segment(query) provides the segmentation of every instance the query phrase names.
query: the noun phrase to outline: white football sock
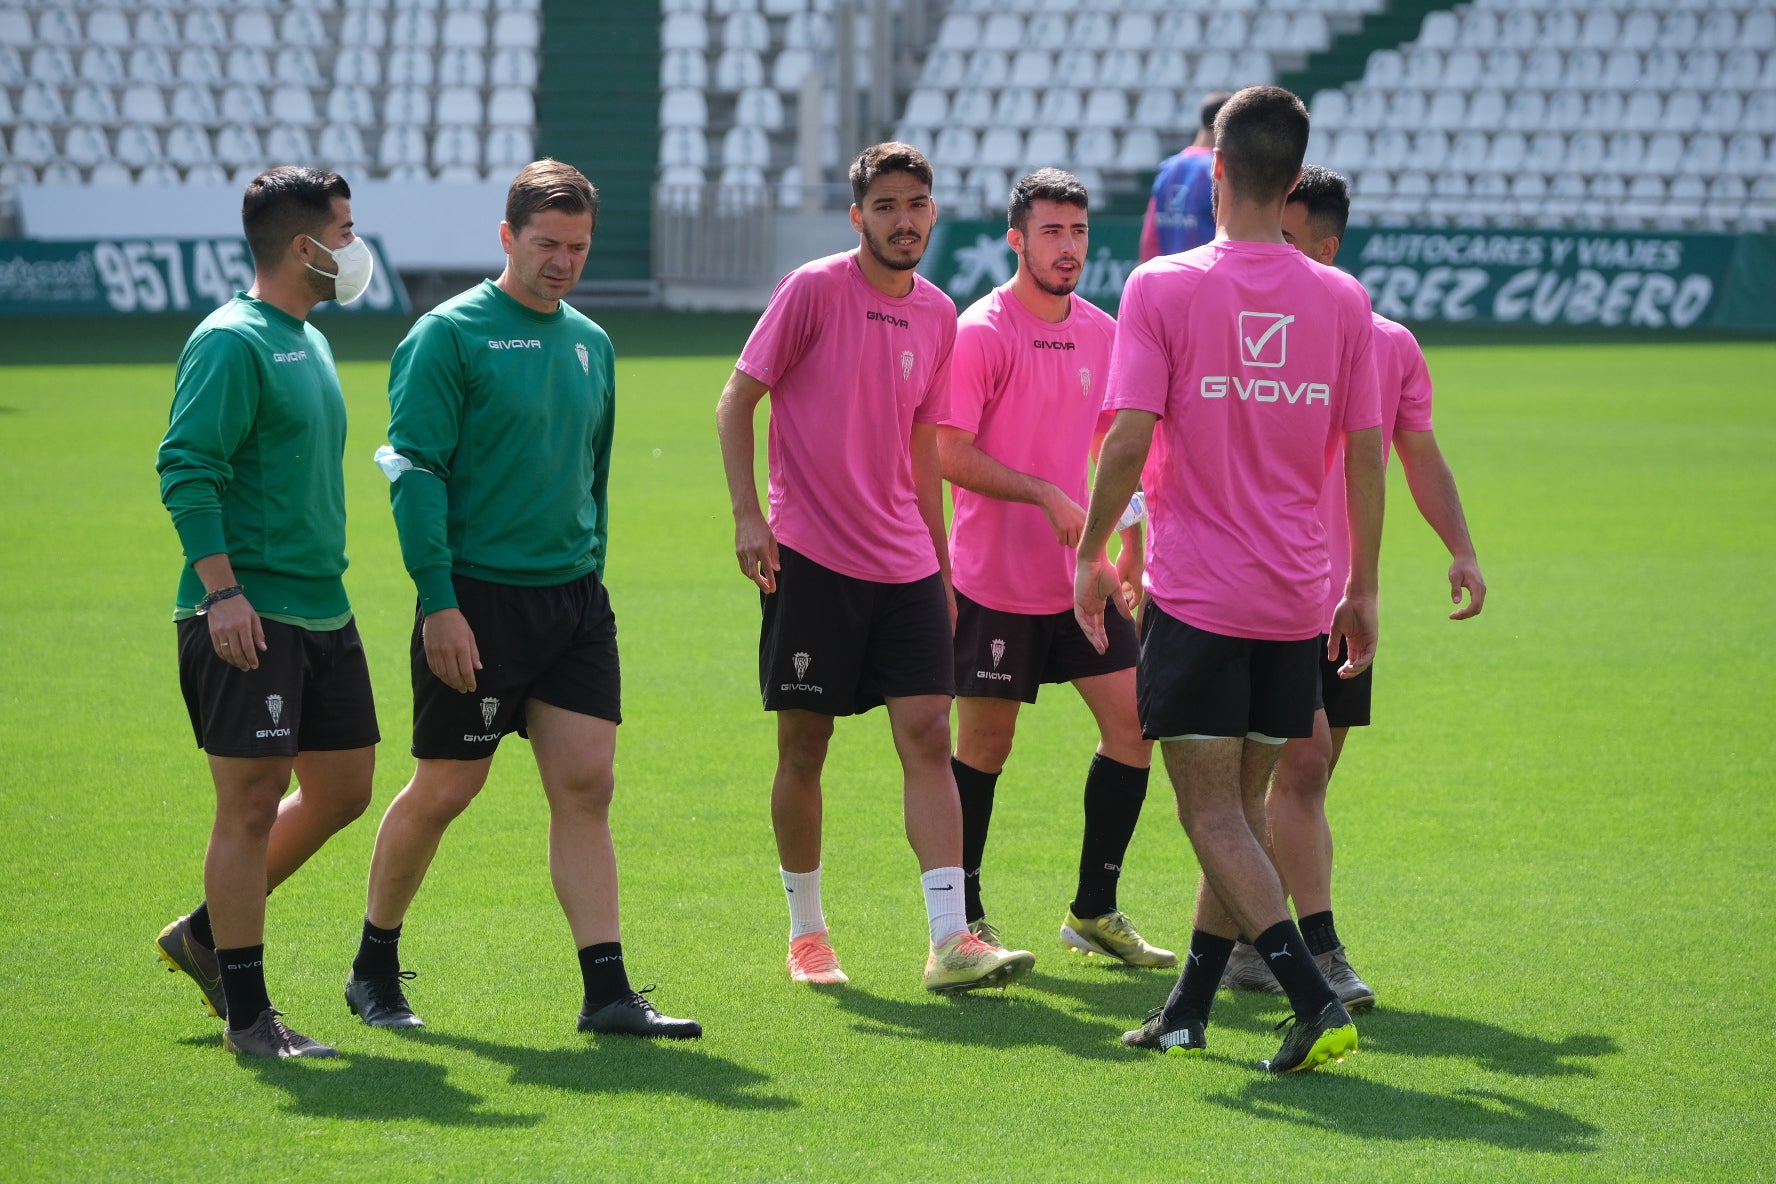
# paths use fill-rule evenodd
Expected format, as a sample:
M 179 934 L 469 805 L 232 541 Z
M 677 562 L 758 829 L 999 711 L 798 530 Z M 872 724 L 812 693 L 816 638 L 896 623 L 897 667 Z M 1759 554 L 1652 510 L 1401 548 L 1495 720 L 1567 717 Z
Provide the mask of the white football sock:
M 790 940 L 827 929 L 822 909 L 821 888 L 821 868 L 817 866 L 813 871 L 800 873 L 792 872 L 779 868 L 789 906 L 791 923 Z
M 935 947 L 967 927 L 963 889 L 963 870 L 959 867 L 940 867 L 924 872 L 921 879 L 929 920 L 931 944 Z

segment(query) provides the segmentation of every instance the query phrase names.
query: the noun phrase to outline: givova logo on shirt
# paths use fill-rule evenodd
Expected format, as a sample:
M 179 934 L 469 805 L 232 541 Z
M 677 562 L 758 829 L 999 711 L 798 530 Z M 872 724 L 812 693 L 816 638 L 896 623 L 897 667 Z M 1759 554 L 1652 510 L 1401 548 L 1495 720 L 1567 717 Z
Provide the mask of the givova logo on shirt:
M 306 349 L 286 352 L 273 352 L 272 357 L 274 363 L 293 363 L 305 361 L 308 356 Z
M 537 339 L 493 339 L 488 341 L 489 349 L 500 350 L 525 349 L 542 349 L 542 342 Z
M 1238 329 L 1241 363 L 1246 366 L 1272 368 L 1284 366 L 1287 356 L 1287 327 L 1297 319 L 1291 314 L 1243 311 L 1238 316 Z

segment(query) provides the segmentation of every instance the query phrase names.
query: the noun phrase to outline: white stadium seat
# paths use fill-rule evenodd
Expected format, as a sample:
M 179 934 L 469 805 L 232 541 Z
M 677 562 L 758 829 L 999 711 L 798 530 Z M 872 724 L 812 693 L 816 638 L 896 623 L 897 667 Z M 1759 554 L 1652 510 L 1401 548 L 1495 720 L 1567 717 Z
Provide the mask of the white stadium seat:
M 395 50 L 388 58 L 386 80 L 390 86 L 401 85 L 428 87 L 433 84 L 435 77 L 435 60 L 431 51 L 424 48 L 409 46 Z
M 248 9 L 234 15 L 230 32 L 232 41 L 238 45 L 271 48 L 279 42 L 275 25 L 270 14 L 261 10 Z
M 726 49 L 718 56 L 715 73 L 715 90 L 734 92 L 765 85 L 766 75 L 762 59 L 757 51 L 750 49 Z
M 215 145 L 216 160 L 223 165 L 238 168 L 262 162 L 264 157 L 263 147 L 257 133 L 253 128 L 241 123 L 231 123 L 220 130 L 217 134 Z
M 383 122 L 388 125 L 404 125 L 423 126 L 432 123 L 432 99 L 430 91 L 426 87 L 412 86 L 390 87 L 384 96 L 383 111 Z
M 1030 132 L 1025 145 L 1025 159 L 1030 168 L 1049 166 L 1066 167 L 1071 159 L 1070 137 L 1067 131 L 1056 127 L 1037 127 Z M 1158 164 L 1157 159 L 1148 163 L 1148 168 Z
M 457 10 L 446 15 L 441 34 L 441 42 L 445 47 L 481 50 L 488 43 L 488 22 L 480 12 Z
M 94 10 L 88 17 L 85 42 L 95 45 L 118 47 L 127 47 L 132 43 L 133 35 L 126 12 L 113 8 L 102 8 Z
M 444 51 L 439 60 L 437 75 L 438 83 L 442 86 L 461 86 L 480 87 L 486 84 L 487 74 L 485 57 L 480 50 L 456 47 Z
M 37 47 L 31 52 L 28 74 L 30 80 L 60 87 L 72 85 L 77 76 L 72 56 L 66 48 L 58 46 Z
M 289 46 L 274 51 L 272 79 L 280 83 L 308 87 L 325 81 L 325 76 L 321 70 L 312 49 L 305 46 Z
M 482 148 L 481 136 L 473 129 L 465 126 L 446 126 L 437 130 L 432 139 L 431 164 L 436 170 L 452 166 L 463 166 L 479 168 Z
M 427 143 L 423 132 L 418 127 L 409 125 L 388 125 L 383 129 L 377 153 L 377 165 L 387 171 L 398 166 L 424 166 L 427 158 Z
M 227 51 L 224 76 L 229 81 L 250 85 L 261 85 L 270 79 L 271 72 L 269 59 L 265 51 L 257 47 L 237 46 Z
M 69 114 L 72 119 L 79 122 L 102 124 L 115 124 L 118 120 L 117 105 L 110 88 L 102 87 L 90 82 L 85 82 L 76 88 L 69 105 Z
M 707 58 L 701 51 L 674 49 L 663 52 L 661 60 L 660 84 L 663 89 L 677 87 L 705 88 L 709 81 Z
M 283 163 L 308 163 L 314 156 L 313 144 L 307 128 L 280 123 L 272 128 L 266 137 L 266 151 L 269 161 Z
M 213 146 L 206 132 L 195 124 L 178 124 L 169 131 L 166 141 L 166 158 L 175 165 L 181 167 L 212 163 L 214 159 Z
M 478 126 L 484 121 L 485 109 L 479 92 L 473 88 L 454 87 L 439 90 L 434 110 L 434 118 L 440 126 Z
M 384 15 L 380 10 L 365 8 L 349 8 L 342 15 L 339 42 L 348 49 L 369 49 L 378 48 L 386 44 L 388 39 L 388 26 Z
M 666 90 L 662 94 L 659 120 L 662 127 L 680 126 L 705 127 L 708 121 L 707 104 L 702 91 L 687 88 Z
M 181 83 L 174 89 L 169 111 L 170 119 L 176 123 L 216 124 L 220 119 L 214 96 L 210 88 L 191 83 Z
M 496 13 L 491 26 L 491 42 L 494 47 L 534 50 L 539 40 L 539 23 L 534 11 L 515 9 Z
M 396 8 L 389 24 L 389 45 L 399 47 L 431 48 L 437 45 L 438 31 L 436 14 L 424 10 L 413 8 Z M 450 163 L 463 163 L 458 160 Z
M 494 50 L 489 75 L 489 83 L 494 86 L 513 85 L 533 87 L 537 84 L 537 54 L 523 49 L 506 48 Z
M 490 171 L 497 170 L 507 173 L 520 168 L 536 159 L 530 129 L 513 126 L 493 127 L 487 141 L 485 152 L 485 164 Z
M 20 118 L 26 121 L 50 124 L 60 124 L 67 121 L 67 113 L 59 88 L 39 81 L 31 81 L 23 90 L 20 96 L 18 107 Z
M 369 157 L 362 140 L 358 127 L 350 124 L 337 124 L 329 123 L 321 128 L 318 148 L 320 159 L 326 167 L 335 171 L 360 169 L 368 165 Z
M 111 159 L 111 149 L 109 140 L 102 129 L 90 124 L 74 124 L 67 130 L 62 151 L 62 158 L 80 167 L 90 167 L 98 162 Z
M 532 93 L 526 88 L 500 88 L 493 91 L 490 97 L 486 114 L 486 123 L 496 126 L 529 126 L 535 123 L 535 108 Z
M 700 168 L 706 167 L 710 160 L 706 135 L 701 130 L 685 127 L 668 128 L 661 137 L 660 164 L 667 167 L 688 165 Z

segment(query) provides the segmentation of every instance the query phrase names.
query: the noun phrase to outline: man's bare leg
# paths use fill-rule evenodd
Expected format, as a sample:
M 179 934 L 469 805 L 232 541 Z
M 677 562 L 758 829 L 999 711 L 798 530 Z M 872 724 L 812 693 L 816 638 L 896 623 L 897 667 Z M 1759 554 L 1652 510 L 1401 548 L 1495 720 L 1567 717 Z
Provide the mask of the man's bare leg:
M 951 770 L 957 787 L 962 830 L 961 864 L 964 874 L 965 917 L 972 926 L 987 917 L 981 894 L 981 874 L 998 778 L 1012 750 L 1018 714 L 1022 704 L 1016 700 L 973 696 L 956 699 L 957 731 Z

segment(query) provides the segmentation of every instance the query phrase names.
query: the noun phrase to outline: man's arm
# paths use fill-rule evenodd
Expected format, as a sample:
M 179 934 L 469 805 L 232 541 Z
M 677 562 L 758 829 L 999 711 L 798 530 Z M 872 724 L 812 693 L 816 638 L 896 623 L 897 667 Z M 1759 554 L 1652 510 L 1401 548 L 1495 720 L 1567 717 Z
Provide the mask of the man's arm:
M 1449 574 L 1452 602 L 1457 608 L 1449 617 L 1458 621 L 1478 615 L 1482 611 L 1486 589 L 1464 515 L 1455 480 L 1431 430 L 1397 430 L 1393 442 L 1400 457 L 1411 493 L 1423 518 L 1431 526 L 1452 556 Z M 1462 606 L 1464 587 L 1468 592 L 1469 604 Z
M 1157 225 L 1157 198 L 1151 196 L 1143 218 L 1139 239 L 1139 262 L 1145 262 L 1158 256 L 1160 252 Z
M 755 474 L 755 445 L 754 416 L 757 405 L 769 393 L 765 384 L 736 368 L 732 373 L 718 401 L 716 421 L 724 469 L 735 525 L 735 552 L 741 573 L 767 593 L 774 593 L 780 562 L 776 540 L 760 507 Z
M 1384 455 L 1379 426 L 1348 433 L 1345 439 L 1344 475 L 1347 498 L 1347 525 L 1351 546 L 1351 567 L 1343 598 L 1335 611 L 1328 642 L 1327 659 L 1336 660 L 1341 643 L 1348 642 L 1348 655 L 1338 674 L 1342 678 L 1355 678 L 1373 663 L 1378 639 L 1378 570 L 1385 490 Z
M 1143 578 L 1145 568 L 1144 531 L 1142 522 L 1138 521 L 1117 533 L 1120 545 L 1115 567 L 1119 577 L 1122 593 L 1131 610 L 1138 609 L 1144 597 Z M 1091 458 L 1094 469 L 1099 462 L 1106 433 L 1094 433 Z
M 1126 617 L 1133 613 L 1119 593 L 1120 579 L 1105 557 L 1105 547 L 1134 492 L 1147 459 L 1158 414 L 1146 411 L 1126 409 L 1118 411 L 1101 449 L 1085 524 L 1078 547 L 1075 580 L 1075 617 L 1098 653 L 1106 652 L 1108 644 L 1103 622 L 1105 604 L 1114 596 L 1117 609 Z
M 1043 511 L 1061 546 L 1072 547 L 1077 545 L 1085 517 L 1084 509 L 1052 482 L 1011 468 L 975 446 L 975 433 L 940 424 L 937 428 L 937 444 L 943 477 L 955 485 L 987 497 L 1035 505 Z
M 938 444 L 939 429 L 937 424 L 915 422 L 911 428 L 910 443 L 912 471 L 919 513 L 930 533 L 938 561 L 953 626 L 956 620 L 957 612 L 952 583 L 942 491 L 943 468 Z

